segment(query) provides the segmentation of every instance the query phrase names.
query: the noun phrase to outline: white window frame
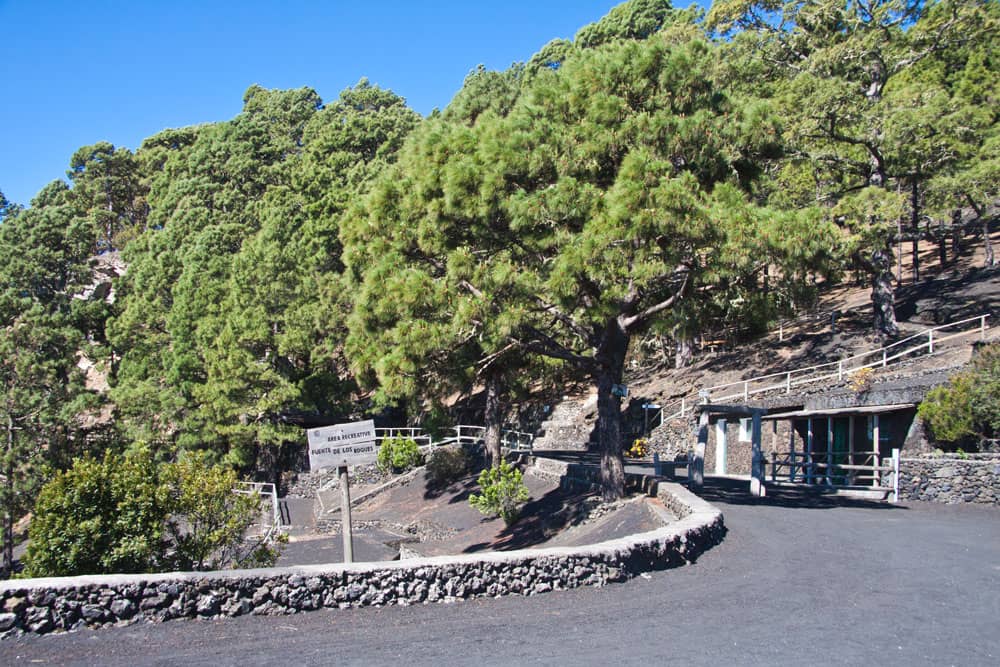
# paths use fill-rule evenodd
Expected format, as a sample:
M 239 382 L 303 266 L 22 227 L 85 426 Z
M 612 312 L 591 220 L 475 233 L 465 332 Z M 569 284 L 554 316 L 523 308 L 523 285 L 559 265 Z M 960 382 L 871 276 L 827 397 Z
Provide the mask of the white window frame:
M 739 442 L 743 443 L 744 442 L 748 443 L 752 441 L 752 436 L 751 432 L 752 426 L 752 418 L 741 418 L 739 421 Z

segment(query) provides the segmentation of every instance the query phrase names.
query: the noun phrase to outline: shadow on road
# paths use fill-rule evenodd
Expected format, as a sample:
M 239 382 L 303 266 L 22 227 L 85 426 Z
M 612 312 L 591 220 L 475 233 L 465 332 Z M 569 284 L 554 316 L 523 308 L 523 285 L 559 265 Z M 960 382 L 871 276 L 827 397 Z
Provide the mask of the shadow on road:
M 765 497 L 752 496 L 749 492 L 749 485 L 747 481 L 734 479 L 706 477 L 703 489 L 697 495 L 712 503 L 735 505 L 752 505 L 810 509 L 829 509 L 846 507 L 885 510 L 901 510 L 906 508 L 885 502 L 837 495 L 831 490 L 822 487 L 810 486 L 783 487 L 768 486 Z

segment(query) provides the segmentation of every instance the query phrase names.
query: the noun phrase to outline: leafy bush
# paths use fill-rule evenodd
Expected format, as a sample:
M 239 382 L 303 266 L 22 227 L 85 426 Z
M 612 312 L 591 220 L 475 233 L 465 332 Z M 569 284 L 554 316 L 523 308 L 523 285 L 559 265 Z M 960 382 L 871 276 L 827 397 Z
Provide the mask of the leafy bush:
M 951 377 L 948 384 L 931 390 L 918 409 L 919 416 L 929 426 L 933 439 L 954 445 L 1000 436 L 1000 344 L 994 343 L 984 348 L 975 356 L 969 369 Z
M 431 487 L 444 487 L 449 485 L 466 475 L 470 471 L 472 462 L 470 455 L 460 446 L 450 446 L 436 449 L 429 456 L 426 463 L 427 480 Z
M 108 452 L 100 462 L 89 458 L 77 459 L 69 470 L 59 473 L 43 487 L 36 502 L 25 563 L 25 575 L 34 577 L 108 573 L 136 573 L 175 570 L 216 569 L 230 565 L 252 566 L 273 564 L 278 554 L 269 544 L 245 542 L 243 535 L 259 514 L 259 498 L 234 494 L 237 478 L 233 471 L 209 465 L 204 456 L 188 454 L 175 463 L 157 464 L 148 450 L 142 449 L 120 456 Z
M 638 438 L 634 440 L 631 448 L 626 453 L 627 456 L 635 458 L 644 458 L 649 453 L 649 444 L 647 438 Z
M 258 567 L 272 565 L 279 555 L 274 546 L 261 540 L 249 542 L 243 539 L 247 529 L 260 515 L 260 498 L 255 495 L 244 495 L 233 493 L 238 481 L 234 471 L 223 467 L 209 465 L 205 455 L 188 453 L 177 462 L 163 466 L 161 479 L 169 494 L 169 514 L 166 525 L 166 533 L 171 546 L 170 560 L 173 570 L 214 570 L 229 565 L 244 567 Z
M 874 378 L 874 369 L 865 367 L 857 370 L 849 375 L 848 385 L 851 390 L 859 394 L 868 392 L 872 386 Z
M 483 514 L 489 516 L 498 516 L 503 519 L 506 525 L 510 525 L 518 518 L 520 511 L 520 506 L 529 499 L 529 492 L 523 481 L 522 472 L 505 461 L 501 461 L 500 466 L 484 469 L 477 480 L 482 494 L 471 494 L 470 499 L 470 505 L 478 510 Z
M 165 544 L 164 530 L 168 504 L 166 490 L 159 484 L 156 463 L 144 451 L 121 458 L 108 452 L 101 461 L 86 458 L 77 460 L 70 469 L 59 473 L 42 488 L 37 499 L 29 532 L 30 541 L 25 559 L 25 574 L 32 577 L 108 573 L 141 573 L 164 569 Z
M 378 467 L 386 472 L 401 473 L 423 464 L 423 457 L 416 442 L 411 438 L 389 438 L 383 440 L 378 453 L 377 460 Z

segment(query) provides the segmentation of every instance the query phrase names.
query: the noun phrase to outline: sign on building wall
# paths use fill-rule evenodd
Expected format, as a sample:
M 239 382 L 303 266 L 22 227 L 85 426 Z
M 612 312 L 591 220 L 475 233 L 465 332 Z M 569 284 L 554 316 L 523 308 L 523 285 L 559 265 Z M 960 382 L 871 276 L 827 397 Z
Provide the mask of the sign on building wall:
M 310 468 L 314 470 L 330 467 L 353 466 L 376 462 L 378 449 L 375 440 L 375 428 L 373 420 L 363 421 L 322 427 L 307 430 Z

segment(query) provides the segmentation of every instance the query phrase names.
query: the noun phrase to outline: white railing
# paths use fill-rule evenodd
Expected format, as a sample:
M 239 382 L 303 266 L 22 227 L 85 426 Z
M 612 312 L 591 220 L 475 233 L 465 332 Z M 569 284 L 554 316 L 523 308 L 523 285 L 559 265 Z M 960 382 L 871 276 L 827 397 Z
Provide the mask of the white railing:
M 405 427 L 400 428 L 375 428 L 375 435 L 376 441 L 380 444 L 383 440 L 395 438 L 411 439 L 421 446 L 432 445 L 432 440 L 430 435 L 425 434 L 421 428 Z
M 443 431 L 449 434 L 436 440 L 420 427 L 375 428 L 376 442 L 380 445 L 383 440 L 391 438 L 408 438 L 417 442 L 420 450 L 427 454 L 440 447 L 452 444 L 475 444 L 484 440 L 486 428 L 482 426 L 466 425 L 458 425 Z M 501 433 L 501 446 L 511 451 L 528 452 L 532 450 L 534 435 L 530 433 L 504 429 Z M 333 477 L 320 486 L 316 493 L 326 491 L 339 483 L 337 477 Z
M 899 483 L 900 449 L 894 447 L 890 457 L 880 461 L 878 456 L 873 452 L 851 454 L 842 452 L 792 452 L 772 453 L 770 462 L 772 483 L 780 479 L 790 482 L 827 486 L 833 488 L 869 489 L 891 493 L 892 502 L 898 501 L 899 493 L 898 487 Z M 889 486 L 884 484 L 886 473 L 890 476 Z
M 501 446 L 513 451 L 531 451 L 533 443 L 534 434 L 508 429 L 503 429 L 501 433 Z M 455 442 L 463 444 L 473 444 L 485 440 L 486 428 L 482 426 L 466 425 L 458 425 L 452 429 L 455 434 L 454 438 L 446 438 L 445 442 Z
M 697 396 L 685 397 L 664 406 L 650 421 L 650 429 L 655 428 L 665 421 L 691 414 L 700 401 L 722 403 L 733 400 L 747 401 L 752 395 L 781 390 L 790 394 L 793 388 L 821 381 L 835 379 L 840 381 L 858 370 L 890 366 L 910 356 L 929 356 L 941 352 L 941 345 L 950 340 L 978 333 L 981 339 L 985 341 L 989 315 L 985 314 L 929 329 L 903 339 L 892 344 L 836 361 L 709 387 L 702 390 Z M 956 327 L 965 327 L 960 332 L 946 332 Z M 734 388 L 739 391 L 724 394 L 718 393 Z
M 261 533 L 259 537 L 265 542 L 273 540 L 277 533 L 281 530 L 282 522 L 277 492 L 274 483 L 248 482 L 239 482 L 234 492 L 241 495 L 257 496 L 261 504 Z

